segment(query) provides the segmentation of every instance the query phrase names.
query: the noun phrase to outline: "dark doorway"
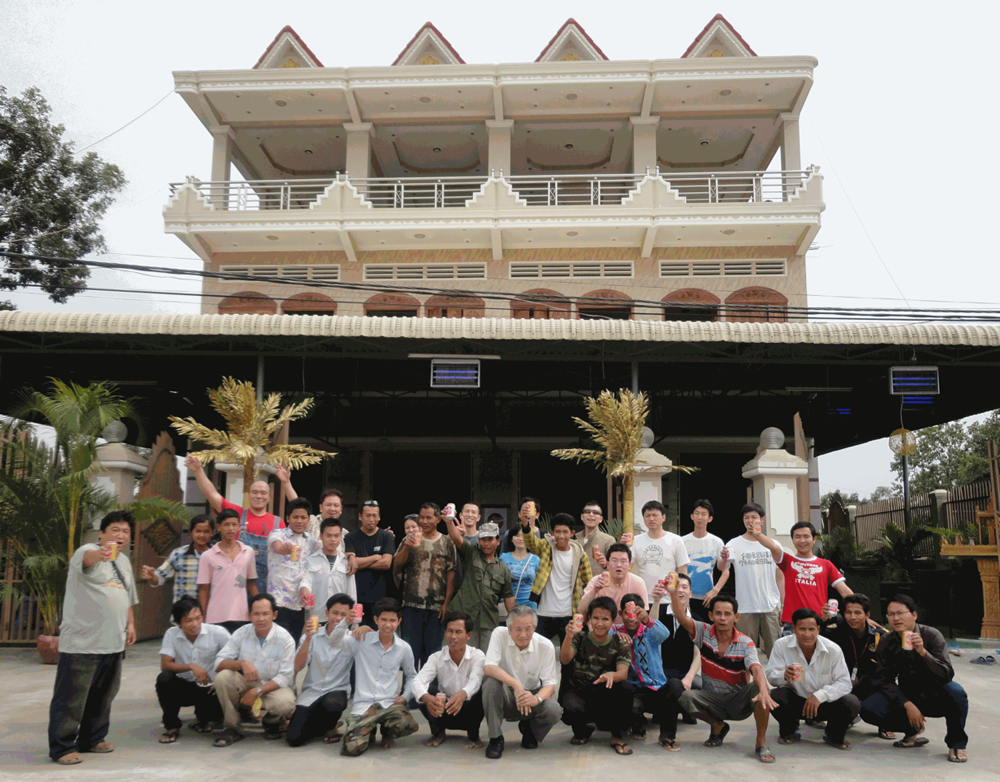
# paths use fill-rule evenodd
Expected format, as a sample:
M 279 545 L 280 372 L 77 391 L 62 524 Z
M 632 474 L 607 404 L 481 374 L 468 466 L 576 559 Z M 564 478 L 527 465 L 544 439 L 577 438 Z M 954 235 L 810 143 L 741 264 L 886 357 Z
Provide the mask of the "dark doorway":
M 563 512 L 571 514 L 577 525 L 582 526 L 580 515 L 584 504 L 595 499 L 608 515 L 607 500 L 607 480 L 602 471 L 590 464 L 580 464 L 555 458 L 547 451 L 521 452 L 520 467 L 519 496 L 533 496 L 540 504 L 542 514 L 552 515 Z
M 471 497 L 472 475 L 472 458 L 469 452 L 441 452 L 415 451 L 410 452 L 377 452 L 373 454 L 372 497 L 380 503 L 381 526 L 394 530 L 397 541 L 401 540 L 404 515 L 419 512 L 420 505 L 427 500 L 442 507 L 452 501 L 458 508 Z
M 742 468 L 753 456 L 753 452 L 720 454 L 712 453 L 680 454 L 678 463 L 702 468 L 697 473 L 678 476 L 680 491 L 680 507 L 676 509 L 680 522 L 680 534 L 684 535 L 693 531 L 693 524 L 690 517 L 693 504 L 697 499 L 706 499 L 712 502 L 715 512 L 707 531 L 726 541 L 745 532 L 740 511 L 746 500 L 750 481 L 742 477 Z

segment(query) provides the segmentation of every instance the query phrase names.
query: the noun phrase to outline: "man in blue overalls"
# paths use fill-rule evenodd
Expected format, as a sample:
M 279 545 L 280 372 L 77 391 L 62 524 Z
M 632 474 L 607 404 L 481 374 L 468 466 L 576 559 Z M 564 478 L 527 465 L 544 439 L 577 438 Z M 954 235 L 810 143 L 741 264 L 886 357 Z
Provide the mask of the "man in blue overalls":
M 249 492 L 249 508 L 245 509 L 238 505 L 230 502 L 223 497 L 206 475 L 202 464 L 196 457 L 189 455 L 185 462 L 189 471 L 194 474 L 200 490 L 217 514 L 227 508 L 240 513 L 241 531 L 238 540 L 254 549 L 257 577 L 258 592 L 268 592 L 268 554 L 267 543 L 268 537 L 273 530 L 286 527 L 283 520 L 267 511 L 270 500 L 270 487 L 266 481 L 258 481 L 251 484 Z M 277 476 L 283 487 L 288 486 L 290 479 L 290 471 L 282 466 L 277 472 Z

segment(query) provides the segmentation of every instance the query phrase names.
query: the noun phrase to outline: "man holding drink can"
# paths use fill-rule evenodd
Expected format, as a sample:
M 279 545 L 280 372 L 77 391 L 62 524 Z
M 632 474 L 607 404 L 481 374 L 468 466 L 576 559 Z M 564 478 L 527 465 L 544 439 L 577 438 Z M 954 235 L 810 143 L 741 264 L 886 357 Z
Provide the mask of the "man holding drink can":
M 288 527 L 274 530 L 268 537 L 268 570 L 269 592 L 277 601 L 279 610 L 277 624 L 286 629 L 297 644 L 302 633 L 305 617 L 301 587 L 306 576 L 306 565 L 311 556 L 321 548 L 319 541 L 306 533 L 312 507 L 310 502 L 302 497 L 287 502 L 285 511 Z
M 575 537 L 587 554 L 593 576 L 599 575 L 607 566 L 608 549 L 617 541 L 610 535 L 601 531 L 599 527 L 603 519 L 603 513 L 601 505 L 595 501 L 588 501 L 584 506 L 580 517 L 584 529 L 576 533 Z

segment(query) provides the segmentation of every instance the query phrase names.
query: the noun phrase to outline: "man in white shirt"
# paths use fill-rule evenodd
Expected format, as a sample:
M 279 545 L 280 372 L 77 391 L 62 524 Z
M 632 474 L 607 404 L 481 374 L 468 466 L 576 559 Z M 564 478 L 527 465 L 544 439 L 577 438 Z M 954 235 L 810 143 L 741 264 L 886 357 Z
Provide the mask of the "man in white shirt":
M 766 670 L 767 681 L 777 688 L 771 690 L 771 697 L 779 706 L 772 714 L 779 724 L 779 744 L 793 744 L 801 739 L 798 729 L 800 718 L 826 722 L 824 742 L 842 751 L 852 746 L 844 739 L 847 729 L 860 712 L 860 701 L 852 693 L 851 680 L 842 651 L 836 643 L 820 636 L 821 618 L 814 610 L 802 608 L 795 611 L 792 616 L 794 634 L 778 639 L 773 646 Z
M 304 626 L 305 614 L 301 592 L 301 587 L 306 571 L 306 562 L 320 547 L 319 541 L 305 533 L 311 511 L 311 505 L 308 500 L 300 498 L 289 501 L 285 508 L 287 527 L 273 530 L 268 537 L 268 591 L 277 600 L 278 610 L 277 623 L 289 632 L 297 645 Z
M 274 740 L 280 737 L 280 721 L 292 715 L 295 706 L 294 683 L 295 642 L 287 631 L 276 624 L 277 605 L 272 595 L 261 593 L 254 596 L 250 605 L 250 624 L 237 629 L 215 660 L 215 688 L 223 711 L 225 731 L 212 745 L 216 747 L 227 747 L 243 738 L 239 708 L 266 713 L 264 718 L 265 738 Z
M 412 693 L 413 681 L 416 674 L 411 646 L 396 634 L 402 615 L 402 607 L 394 598 L 382 598 L 374 604 L 373 609 L 377 631 L 367 626 L 358 627 L 351 636 L 346 635 L 347 621 L 342 621 L 333 631 L 331 642 L 349 651 L 355 658 L 356 690 L 341 752 L 345 756 L 359 756 L 369 748 L 377 727 L 381 724 L 382 746 L 386 750 L 395 746 L 395 740 L 416 732 L 419 728 L 406 706 Z M 399 689 L 397 679 L 400 672 L 404 675 L 402 691 L 397 694 Z
M 420 704 L 420 710 L 428 720 L 431 736 L 423 745 L 436 748 L 445 742 L 447 729 L 466 731 L 469 749 L 481 748 L 480 729 L 484 715 L 481 688 L 485 658 L 485 652 L 468 645 L 475 624 L 468 615 L 460 612 L 449 612 L 445 617 L 445 648 L 431 655 L 413 680 L 413 696 Z M 438 694 L 430 694 L 429 689 L 436 679 Z
M 211 723 L 221 720 L 223 716 L 218 699 L 210 688 L 214 679 L 215 659 L 231 638 L 229 632 L 221 626 L 204 623 L 201 606 L 195 598 L 187 596 L 174 603 L 172 610 L 174 625 L 165 632 L 160 647 L 161 671 L 155 682 L 155 689 L 163 714 L 164 733 L 159 740 L 161 744 L 172 744 L 179 738 L 181 723 L 178 712 L 182 706 L 194 706 L 196 721 L 192 726 L 196 732 L 206 734 L 212 731 Z
M 323 605 L 327 622 L 313 629 L 313 622 L 307 622 L 295 659 L 295 672 L 308 668 L 286 735 L 286 741 L 291 747 L 301 746 L 311 739 L 324 736 L 324 743 L 333 743 L 341 738 L 336 730 L 339 719 L 345 710 L 351 693 L 350 676 L 354 655 L 335 643 L 334 631 L 339 624 L 350 617 L 355 601 L 348 594 L 338 593 L 329 596 Z M 323 522 L 337 523 L 332 518 Z
M 731 540 L 725 545 L 731 555 L 721 564 L 724 574 L 731 566 L 736 569 L 735 594 L 741 610 L 736 628 L 751 639 L 760 651 L 768 655 L 780 634 L 781 588 L 783 579 L 776 566 L 771 552 L 760 543 L 754 533 L 755 528 L 763 529 L 765 524 L 764 509 L 759 504 L 752 502 L 743 506 L 742 512 L 746 533 Z
M 669 572 L 688 573 L 689 557 L 681 537 L 662 528 L 666 518 L 665 505 L 655 500 L 646 503 L 642 508 L 643 519 L 648 531 L 635 537 L 632 546 L 632 571 L 644 580 L 647 596 L 651 595 L 658 581 L 663 580 Z M 661 622 L 666 614 L 666 606 L 661 605 Z
M 730 573 L 728 569 L 722 571 L 718 584 L 714 583 L 714 571 L 717 566 L 721 568 L 720 556 L 724 546 L 722 539 L 708 532 L 707 528 L 714 518 L 714 509 L 710 501 L 700 498 L 694 504 L 691 517 L 694 527 L 694 531 L 682 537 L 682 541 L 689 555 L 689 573 L 691 577 L 692 591 L 690 606 L 691 613 L 702 621 L 707 621 L 707 604 L 718 594 L 729 579 Z
M 328 615 L 326 605 L 330 597 L 337 594 L 346 594 L 356 603 L 357 595 L 354 574 L 350 573 L 348 558 L 340 550 L 343 533 L 340 521 L 329 517 L 321 523 L 320 539 L 321 549 L 307 558 L 302 582 L 300 586 L 300 596 L 305 606 L 309 594 L 313 595 L 311 608 L 305 607 L 306 619 L 317 617 L 324 623 Z
M 498 627 L 492 635 L 484 666 L 483 703 L 490 741 L 486 751 L 486 758 L 499 759 L 504 752 L 503 721 L 518 721 L 522 739 L 521 746 L 526 749 L 535 749 L 561 717 L 562 708 L 555 699 L 559 678 L 555 649 L 551 641 L 534 632 L 538 622 L 535 612 L 529 606 L 517 605 L 507 615 L 507 627 Z

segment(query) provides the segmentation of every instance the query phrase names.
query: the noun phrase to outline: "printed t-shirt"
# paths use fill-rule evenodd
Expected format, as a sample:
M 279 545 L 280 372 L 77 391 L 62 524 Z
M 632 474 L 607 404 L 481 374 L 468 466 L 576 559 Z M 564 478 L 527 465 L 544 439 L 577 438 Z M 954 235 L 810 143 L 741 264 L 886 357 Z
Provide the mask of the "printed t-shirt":
M 799 608 L 809 608 L 820 614 L 826 602 L 829 588 L 845 579 L 835 565 L 830 561 L 817 557 L 806 559 L 785 552 L 777 566 L 785 576 L 785 598 L 781 621 L 790 623 L 792 613 Z

